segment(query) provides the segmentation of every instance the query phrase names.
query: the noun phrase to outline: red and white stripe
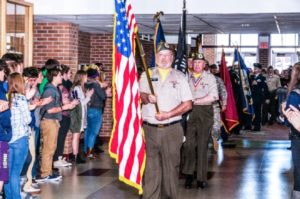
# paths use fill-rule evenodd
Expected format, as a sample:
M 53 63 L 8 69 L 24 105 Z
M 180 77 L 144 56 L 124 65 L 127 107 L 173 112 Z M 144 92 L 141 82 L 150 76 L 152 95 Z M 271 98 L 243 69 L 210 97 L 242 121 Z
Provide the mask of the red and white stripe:
M 124 182 L 137 188 L 141 194 L 142 192 L 142 179 L 145 156 L 145 146 L 142 128 L 142 121 L 140 107 L 139 95 L 138 74 L 134 54 L 135 45 L 134 47 L 135 30 L 137 26 L 131 6 L 128 0 L 126 1 L 126 13 L 129 24 L 131 45 L 132 52 L 128 58 L 119 53 L 117 47 L 114 45 L 114 68 L 113 81 L 114 86 L 113 95 L 114 116 L 115 120 L 110 143 L 110 155 L 116 159 L 119 165 L 119 179 Z

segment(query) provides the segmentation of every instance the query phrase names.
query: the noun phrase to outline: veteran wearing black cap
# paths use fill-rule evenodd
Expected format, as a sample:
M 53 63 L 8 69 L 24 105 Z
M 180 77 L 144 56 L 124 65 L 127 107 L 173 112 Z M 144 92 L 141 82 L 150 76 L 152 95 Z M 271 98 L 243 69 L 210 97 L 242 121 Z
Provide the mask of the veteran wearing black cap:
M 267 86 L 265 77 L 261 74 L 262 65 L 259 63 L 255 63 L 253 64 L 254 68 L 254 75 L 251 80 L 252 97 L 253 101 L 253 105 L 255 116 L 253 123 L 254 128 L 251 130 L 256 131 L 260 131 L 261 125 L 261 118 L 262 106 L 265 101 L 268 101 L 268 88 Z
M 193 98 L 193 109 L 189 115 L 189 119 L 187 123 L 186 143 L 184 145 L 184 151 L 185 159 L 182 172 L 187 175 L 185 186 L 188 189 L 192 188 L 193 176 L 194 172 L 197 171 L 197 188 L 205 188 L 207 185 L 207 168 L 208 164 L 207 153 L 208 143 L 213 124 L 213 102 L 217 101 L 219 97 L 218 92 L 216 78 L 209 72 L 204 70 L 206 63 L 205 57 L 201 53 L 195 54 L 193 65 L 193 72 L 189 80 L 189 85 L 192 92 Z M 197 149 L 197 155 L 196 152 L 196 147 Z
M 144 191 L 143 198 L 148 199 L 170 198 L 175 199 L 179 198 L 178 193 L 178 178 L 180 158 L 180 150 L 183 139 L 183 130 L 180 122 L 183 114 L 192 108 L 192 95 L 187 81 L 185 77 L 181 72 L 176 70 L 171 67 L 174 59 L 174 53 L 167 43 L 162 42 L 158 46 L 155 57 L 156 67 L 150 71 L 151 80 L 154 88 L 155 95 L 151 95 L 145 72 L 141 75 L 140 84 L 140 88 L 142 104 L 142 109 L 143 127 L 145 135 L 146 149 L 146 163 L 144 183 Z M 158 103 L 159 113 L 156 112 L 154 103 Z

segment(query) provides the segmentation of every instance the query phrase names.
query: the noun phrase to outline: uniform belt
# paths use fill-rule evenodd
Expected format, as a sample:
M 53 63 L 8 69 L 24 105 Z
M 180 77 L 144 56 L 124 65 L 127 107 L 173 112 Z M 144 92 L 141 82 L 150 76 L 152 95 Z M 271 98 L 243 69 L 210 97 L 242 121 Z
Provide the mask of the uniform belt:
M 162 128 L 176 124 L 182 121 L 180 120 L 176 120 L 178 121 L 174 121 L 170 123 L 164 124 L 152 124 L 145 121 L 143 121 L 143 124 L 154 127 L 161 128 Z

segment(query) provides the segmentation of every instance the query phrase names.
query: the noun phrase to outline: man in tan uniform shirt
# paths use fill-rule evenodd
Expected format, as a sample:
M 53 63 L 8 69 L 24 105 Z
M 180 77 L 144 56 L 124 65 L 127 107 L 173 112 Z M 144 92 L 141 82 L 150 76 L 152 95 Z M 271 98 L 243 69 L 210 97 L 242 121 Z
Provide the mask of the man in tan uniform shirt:
M 146 163 L 144 183 L 144 191 L 143 198 L 148 199 L 170 198 L 175 199 L 179 198 L 178 193 L 178 177 L 180 158 L 180 150 L 183 139 L 183 130 L 180 123 L 181 119 L 181 115 L 191 109 L 192 105 L 192 95 L 187 81 L 185 77 L 181 72 L 171 68 L 174 57 L 174 55 L 168 44 L 164 43 L 160 43 L 157 49 L 156 58 L 156 67 L 150 71 L 151 78 L 154 89 L 155 95 L 151 95 L 145 72 L 141 75 L 140 84 L 140 88 L 142 104 L 142 110 L 143 126 L 145 134 L 146 150 Z M 160 113 L 156 113 L 154 103 L 158 103 Z
M 195 56 L 193 65 L 194 69 L 189 80 L 190 89 L 191 89 L 193 97 L 193 109 L 189 115 L 189 119 L 187 125 L 186 142 L 184 145 L 184 155 L 185 159 L 182 172 L 187 175 L 185 186 L 186 190 L 192 188 L 193 176 L 194 172 L 197 171 L 197 188 L 205 188 L 207 185 L 207 166 L 208 162 L 207 155 L 208 142 L 213 125 L 213 102 L 219 99 L 216 78 L 210 73 L 204 70 L 206 63 L 203 54 L 200 53 Z M 196 147 L 197 149 L 197 156 L 196 153 Z
M 269 95 L 269 99 L 267 102 L 269 103 L 265 103 L 263 104 L 262 121 L 263 124 L 268 122 L 271 125 L 275 122 L 278 115 L 278 102 L 276 98 L 276 92 L 279 87 L 281 87 L 280 77 L 275 74 L 272 66 L 269 66 L 268 69 L 268 73 L 266 77 L 266 83 L 268 87 Z M 269 118 L 268 116 L 270 113 L 271 117 Z

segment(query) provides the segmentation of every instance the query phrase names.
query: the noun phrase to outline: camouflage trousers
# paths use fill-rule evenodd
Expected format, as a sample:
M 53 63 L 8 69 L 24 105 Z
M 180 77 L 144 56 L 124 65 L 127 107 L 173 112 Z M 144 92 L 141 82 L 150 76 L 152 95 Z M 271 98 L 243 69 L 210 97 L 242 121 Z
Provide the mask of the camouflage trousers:
M 221 120 L 221 117 L 220 112 L 221 112 L 219 103 L 213 103 L 213 109 L 214 117 L 214 121 L 211 134 L 213 138 L 218 139 L 220 138 Z

